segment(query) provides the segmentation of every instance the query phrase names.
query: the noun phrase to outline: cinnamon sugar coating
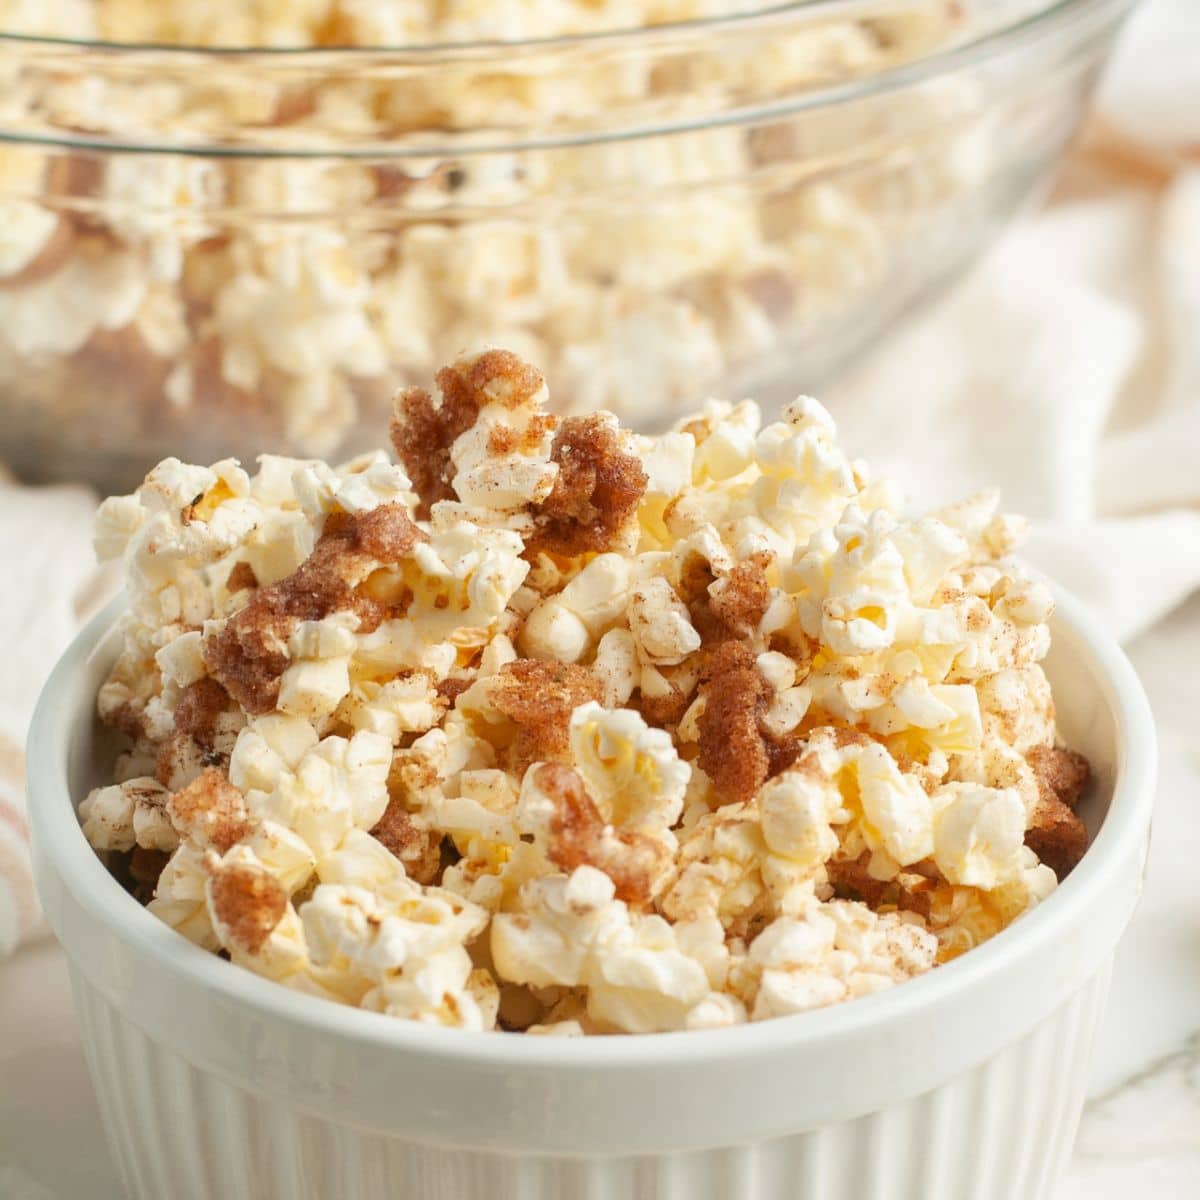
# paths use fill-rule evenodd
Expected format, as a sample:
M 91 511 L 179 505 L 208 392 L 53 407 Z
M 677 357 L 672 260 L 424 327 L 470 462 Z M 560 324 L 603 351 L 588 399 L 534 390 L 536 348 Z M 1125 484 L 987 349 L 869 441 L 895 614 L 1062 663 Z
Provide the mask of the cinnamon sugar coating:
M 516 723 L 518 730 L 513 750 L 513 769 L 521 774 L 533 763 L 541 761 L 561 761 L 568 753 L 568 726 L 572 712 L 584 702 L 601 700 L 600 685 L 591 671 L 582 666 L 530 660 L 522 660 L 506 665 L 496 680 L 492 692 L 492 702 L 499 711 Z
M 1033 747 L 1026 757 L 1034 771 L 1039 791 L 1039 799 L 1024 840 L 1041 860 L 1054 870 L 1060 881 L 1078 864 L 1088 846 L 1088 831 L 1074 810 L 1090 776 L 1090 767 L 1086 759 L 1075 751 L 1051 745 Z
M 210 846 L 219 853 L 224 853 L 241 840 L 250 830 L 250 823 L 242 794 L 221 771 L 210 767 L 185 787 L 170 795 L 167 801 L 167 811 L 172 823 L 181 835 L 194 837 Z
M 381 818 L 369 833 L 402 863 L 408 876 L 421 884 L 433 883 L 441 870 L 441 851 L 443 836 L 440 832 L 421 826 L 403 804 L 393 798 Z
M 361 516 L 342 514 L 330 518 L 312 554 L 296 571 L 282 580 L 258 591 L 246 607 L 229 619 L 218 635 L 205 644 L 205 660 L 213 675 L 249 714 L 270 712 L 278 701 L 280 678 L 291 662 L 287 647 L 288 638 L 299 621 L 318 621 L 336 612 L 356 614 L 363 632 L 375 628 L 388 612 L 387 607 L 357 588 L 372 568 L 397 563 L 425 536 L 400 505 L 382 505 Z
M 396 454 L 408 473 L 419 498 L 417 516 L 427 518 L 433 503 L 454 498 L 454 470 L 450 455 L 454 441 L 474 425 L 482 406 L 496 401 L 513 409 L 528 401 L 544 384 L 541 373 L 508 351 L 494 350 L 483 353 L 467 367 L 446 367 L 435 375 L 441 399 L 437 401 L 423 388 L 405 388 L 395 397 L 390 437 Z M 517 441 L 516 435 L 495 449 L 500 453 L 508 452 Z
M 651 897 L 653 879 L 663 868 L 663 848 L 651 839 L 635 832 L 615 831 L 603 819 L 595 804 L 587 794 L 583 781 L 574 769 L 557 763 L 544 763 L 536 768 L 536 783 L 541 790 L 555 799 L 556 807 L 551 823 L 547 853 L 551 862 L 568 873 L 585 864 L 600 870 L 613 881 L 617 898 L 639 908 L 646 907 Z
M 538 528 L 530 543 L 531 550 L 570 556 L 592 551 L 602 552 L 613 548 L 637 507 L 647 485 L 647 475 L 637 457 L 622 450 L 615 428 L 600 414 L 564 418 L 554 438 L 551 459 L 560 468 L 552 491 L 540 508 Z
M 699 720 L 699 763 L 720 795 L 731 803 L 740 803 L 753 798 L 770 773 L 771 758 L 759 724 L 771 690 L 755 665 L 753 654 L 747 646 L 734 642 L 718 644 L 710 657 L 702 692 L 706 704 Z
M 268 870 L 236 863 L 217 872 L 211 880 L 211 900 L 216 920 L 228 930 L 230 939 L 244 954 L 253 955 L 260 951 L 285 914 L 288 902 L 287 893 Z

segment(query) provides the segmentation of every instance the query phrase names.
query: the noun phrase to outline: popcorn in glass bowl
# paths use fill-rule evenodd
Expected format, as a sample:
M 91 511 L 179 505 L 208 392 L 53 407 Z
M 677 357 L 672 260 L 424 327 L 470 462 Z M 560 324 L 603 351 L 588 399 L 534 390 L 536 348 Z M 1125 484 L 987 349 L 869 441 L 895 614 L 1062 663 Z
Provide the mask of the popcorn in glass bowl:
M 182 3 L 178 0 L 0 5 L 0 457 L 29 478 L 83 478 L 122 491 L 181 444 L 203 459 L 270 451 L 327 457 L 365 450 L 396 386 L 418 383 L 462 351 L 506 344 L 550 373 L 560 414 L 607 409 L 643 429 L 662 431 L 711 390 L 775 401 L 816 385 L 970 261 L 1056 161 L 1077 125 L 1126 0 L 843 0 L 777 5 L 699 0 L 520 3 Z
M 807 1011 L 888 989 L 982 944 L 1047 897 L 1085 853 L 1089 834 L 1074 810 L 1088 778 L 1088 760 L 1062 745 L 1042 661 L 1050 646 L 1051 591 L 1011 558 L 1023 530 L 989 492 L 925 517 L 904 516 L 889 486 L 840 449 L 828 412 L 804 396 L 766 425 L 754 403 L 713 403 L 657 437 L 632 433 L 607 412 L 557 418 L 541 373 L 509 351 L 485 350 L 438 372 L 436 395 L 415 387 L 397 395 L 391 435 L 396 461 L 380 450 L 339 466 L 264 454 L 253 476 L 231 459 L 205 468 L 164 460 L 134 494 L 105 501 L 96 520 L 98 553 L 124 561 L 128 598 L 117 658 L 99 692 L 99 717 L 127 740 L 110 778 L 79 806 L 84 835 L 150 912 L 190 940 L 288 988 L 415 1022 L 562 1036 L 710 1029 Z

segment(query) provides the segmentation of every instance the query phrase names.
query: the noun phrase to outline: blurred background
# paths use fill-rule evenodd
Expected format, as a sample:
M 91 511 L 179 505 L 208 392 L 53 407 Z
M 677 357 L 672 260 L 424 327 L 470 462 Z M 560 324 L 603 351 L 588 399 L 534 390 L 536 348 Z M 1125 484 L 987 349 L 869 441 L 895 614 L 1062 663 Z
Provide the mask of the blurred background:
M 40 937 L 24 839 L 21 750 L 32 702 L 53 658 L 114 585 L 91 565 L 90 520 L 99 494 L 132 488 L 161 456 L 200 461 L 267 451 L 336 458 L 382 442 L 392 390 L 429 377 L 463 349 L 503 344 L 542 366 L 560 411 L 610 408 L 639 428 L 663 429 L 710 394 L 777 404 L 807 390 L 829 404 L 848 444 L 926 505 L 999 485 L 1008 507 L 1035 517 L 1030 557 L 1091 605 L 1127 645 L 1159 717 L 1163 782 L 1145 900 L 1121 951 L 1090 1104 L 1062 1200 L 1107 1200 L 1141 1184 L 1168 1198 L 1200 1195 L 1200 946 L 1190 854 L 1200 839 L 1199 814 L 1200 518 L 1200 3 L 1190 0 L 824 0 L 767 7 L 747 0 L 413 4 L 208 0 L 0 0 L 0 539 L 11 582 L 0 594 L 6 661 L 0 685 L 0 961 L 0 1066 L 22 1088 L 0 1088 L 0 1198 L 43 1200 L 117 1196 L 88 1085 L 58 950 Z

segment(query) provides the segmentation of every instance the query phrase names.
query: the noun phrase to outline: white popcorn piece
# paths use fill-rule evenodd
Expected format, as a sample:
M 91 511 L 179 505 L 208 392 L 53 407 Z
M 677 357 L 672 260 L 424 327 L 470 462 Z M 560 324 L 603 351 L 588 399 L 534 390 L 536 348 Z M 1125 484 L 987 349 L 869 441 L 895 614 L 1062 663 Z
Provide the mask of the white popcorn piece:
M 491 631 L 527 574 L 530 565 L 521 558 L 522 540 L 515 532 L 499 529 L 484 529 L 465 522 L 457 522 L 446 528 L 435 528 L 429 541 L 415 545 L 411 556 L 418 575 L 413 578 L 415 597 L 408 617 L 427 632 L 428 639 L 440 641 L 461 636 L 464 631 Z
M 738 929 L 768 908 L 770 903 L 768 888 L 762 877 L 762 869 L 767 853 L 757 812 L 753 805 L 725 805 L 701 819 L 680 841 L 677 874 L 661 898 L 660 907 L 667 916 L 677 922 L 715 916 L 726 929 Z
M 167 790 L 155 778 L 137 777 L 117 785 L 94 789 L 80 804 L 79 813 L 83 834 L 97 850 L 128 851 L 137 846 L 147 849 L 171 851 L 178 845 L 179 839 L 166 815 Z
M 164 678 L 180 688 L 186 687 L 204 677 L 207 673 L 202 647 L 202 635 L 199 631 L 191 630 L 173 639 L 156 652 L 155 660 Z
M 701 638 L 691 623 L 687 608 L 675 593 L 667 579 L 661 576 L 653 576 L 633 586 L 630 592 L 628 615 L 631 629 L 640 654 L 646 662 L 661 666 L 678 664 L 701 646 Z
M 613 629 L 604 635 L 597 648 L 593 669 L 602 686 L 604 705 L 609 708 L 625 706 L 638 682 L 640 674 L 636 643 L 631 633 L 622 629 Z
M 409 883 L 397 863 L 400 874 L 381 895 L 354 884 L 322 883 L 300 911 L 312 961 L 328 975 L 345 977 L 345 986 L 357 993 L 362 1006 L 406 1019 L 478 1029 L 492 1026 L 484 1008 L 472 994 L 472 963 L 464 945 L 482 929 L 487 914 L 458 897 Z
M 250 767 L 245 758 L 256 752 L 264 721 L 260 719 L 240 735 L 230 766 L 230 779 L 243 788 L 247 807 L 253 818 L 274 820 L 296 832 L 309 845 L 318 862 L 335 849 L 351 828 L 370 829 L 378 822 L 387 805 L 386 781 L 391 762 L 391 740 L 371 731 L 359 731 L 349 739 L 333 735 L 309 746 L 292 764 L 268 751 Z M 239 758 L 244 738 L 251 749 Z
M 519 641 L 522 651 L 531 658 L 574 664 L 584 658 L 591 644 L 591 636 L 584 621 L 564 604 L 559 596 L 540 603 L 528 616 L 521 630 Z
M 938 945 L 932 934 L 896 913 L 875 914 L 864 905 L 842 901 L 813 905 L 803 918 L 781 917 L 760 934 L 750 949 L 751 964 L 761 972 L 751 1013 L 755 1020 L 801 1012 L 883 989 L 932 967 Z
M 1024 837 L 1026 812 L 1019 793 L 1012 789 L 995 789 L 967 783 L 948 783 L 934 795 L 934 858 L 949 883 L 992 890 L 1016 873 Z
M 207 949 L 216 950 L 220 944 L 212 925 L 207 906 L 206 891 L 211 865 L 209 852 L 183 840 L 162 870 L 156 885 L 154 896 L 147 906 L 147 910 L 192 941 Z
M 601 1024 L 630 1033 L 686 1028 L 690 1012 L 710 996 L 710 985 L 704 966 L 680 947 L 673 927 L 659 916 L 633 917 L 622 902 L 614 899 L 612 880 L 592 867 L 577 868 L 569 877 L 553 876 L 531 883 L 521 890 L 524 912 L 517 916 L 502 913 L 493 918 L 491 949 L 498 972 L 504 977 L 536 986 L 588 986 L 588 1016 Z
M 703 410 L 700 420 L 705 427 L 704 434 L 695 451 L 694 478 L 719 482 L 739 475 L 749 467 L 753 458 L 755 439 L 761 424 L 761 413 L 757 405 L 751 401 L 744 401 L 736 406 L 710 401 Z
M 535 427 L 549 394 L 544 386 L 515 410 L 504 398 L 481 408 L 473 425 L 456 439 L 450 451 L 455 472 L 453 486 L 464 509 L 480 525 L 490 525 L 521 512 L 547 498 L 558 474 L 558 466 L 549 461 L 554 428 L 546 422 Z M 503 430 L 508 448 L 500 448 L 497 434 Z M 469 370 L 473 360 L 469 358 L 461 361 L 462 370 Z
M 318 621 L 300 621 L 293 630 L 288 640 L 288 651 L 292 661 L 281 676 L 277 707 L 280 712 L 304 718 L 318 726 L 336 710 L 350 689 L 349 665 L 356 643 L 353 631 L 359 621 L 353 614 L 338 613 Z
M 382 452 L 374 452 L 350 461 L 336 470 L 323 463 L 280 459 L 274 461 L 291 467 L 290 487 L 304 512 L 313 520 L 336 510 L 357 515 L 370 511 L 382 504 L 400 504 L 410 511 L 416 505 L 412 485 L 402 467 L 389 461 Z M 292 498 L 284 492 L 284 500 Z
M 830 779 L 818 774 L 794 770 L 785 772 L 764 786 L 758 796 L 763 839 L 772 854 L 794 861 L 804 869 L 813 870 L 828 860 L 841 844 L 833 823 L 845 823 L 848 815 L 843 807 L 841 794 Z
M 136 495 L 107 497 L 99 506 L 95 519 L 93 543 L 98 560 L 105 562 L 121 557 L 145 518 L 145 512 Z
M 395 745 L 406 734 L 427 732 L 440 721 L 444 709 L 429 675 L 421 671 L 383 683 L 368 680 L 356 685 L 350 697 L 343 703 L 340 711 L 355 730 L 367 730 L 386 737 Z
M 679 818 L 691 769 L 678 755 L 666 731 L 650 728 L 637 712 L 627 709 L 607 710 L 593 701 L 576 708 L 570 719 L 570 743 L 572 758 L 589 794 L 608 822 L 626 828 L 649 832 L 666 832 Z

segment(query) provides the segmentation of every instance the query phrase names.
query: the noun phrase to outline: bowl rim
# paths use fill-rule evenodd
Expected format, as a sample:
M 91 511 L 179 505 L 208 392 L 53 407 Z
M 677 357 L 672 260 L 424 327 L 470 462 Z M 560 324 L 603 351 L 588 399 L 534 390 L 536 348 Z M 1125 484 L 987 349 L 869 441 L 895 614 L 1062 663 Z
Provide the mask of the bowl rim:
M 509 54 L 525 49 L 566 49 L 624 42 L 650 43 L 678 36 L 717 34 L 757 25 L 771 25 L 794 16 L 823 18 L 850 17 L 873 0 L 779 0 L 744 11 L 724 11 L 709 15 L 640 26 L 615 26 L 581 33 L 540 35 L 517 39 L 479 37 L 442 41 L 368 45 L 290 46 L 258 46 L 251 44 L 226 44 L 211 46 L 167 42 L 129 41 L 9 32 L 0 27 L 0 41 L 112 51 L 148 52 L 219 58 L 262 57 L 279 60 L 334 57 L 359 58 L 374 54 L 432 57 L 449 53 L 486 54 Z M 1039 7 L 998 26 L 992 32 L 1023 27 L 1059 10 L 1102 3 L 1107 0 L 1038 0 Z
M 1085 920 L 1095 901 L 1122 873 L 1149 829 L 1157 758 L 1154 721 L 1146 694 L 1126 655 L 1084 604 L 1056 586 L 1052 636 L 1071 643 L 1071 653 L 1090 663 L 1116 731 L 1115 774 L 1111 798 L 1100 829 L 1078 866 L 1051 896 L 999 934 L 951 962 L 885 991 L 809 1012 L 721 1029 L 575 1038 L 531 1037 L 445 1028 L 409 1022 L 294 991 L 205 951 L 150 914 L 114 879 L 83 836 L 69 787 L 68 764 L 78 680 L 111 634 L 125 599 L 119 595 L 89 622 L 60 659 L 41 693 L 32 721 L 27 756 L 29 818 L 35 850 L 92 920 L 181 986 L 200 989 L 257 1017 L 321 1036 L 343 1038 L 384 1054 L 408 1053 L 482 1068 L 605 1071 L 727 1061 L 797 1052 L 814 1043 L 851 1038 L 889 1026 L 900 1027 L 920 1013 L 1014 970 L 1023 958 L 1068 935 L 1076 921 Z M 34 873 L 40 892 L 47 886 L 43 871 Z
M 1118 20 L 1137 0 L 1041 0 L 1041 7 L 927 54 L 861 77 L 817 86 L 782 98 L 733 106 L 727 110 L 598 129 L 500 133 L 494 138 L 467 133 L 461 142 L 407 144 L 403 140 L 285 147 L 224 141 L 164 141 L 158 135 L 136 142 L 107 135 L 47 128 L 25 133 L 0 127 L 0 143 L 85 151 L 224 159 L 426 160 L 561 149 L 650 139 L 784 120 L 801 113 L 876 98 L 998 58 L 1057 31 L 1077 32 L 1090 21 Z M 366 68 L 373 56 L 390 67 L 433 66 L 500 55 L 511 61 L 525 54 L 637 43 L 687 36 L 727 36 L 739 30 L 761 27 L 765 34 L 792 17 L 807 20 L 862 2 L 858 0 L 798 0 L 745 13 L 649 27 L 511 42 L 487 41 L 392 47 L 293 48 L 285 47 L 214 48 L 94 41 L 0 32 L 0 47 L 7 43 L 48 51 L 100 51 L 109 60 L 130 57 L 173 57 L 199 71 L 209 62 L 244 60 L 252 71 L 269 70 L 278 63 L 291 73 L 298 62 L 358 72 Z

